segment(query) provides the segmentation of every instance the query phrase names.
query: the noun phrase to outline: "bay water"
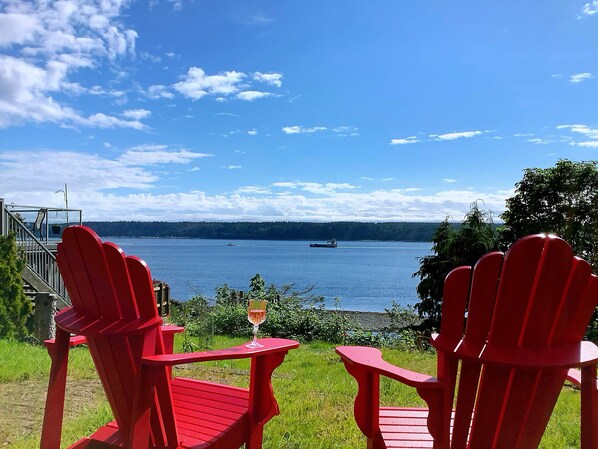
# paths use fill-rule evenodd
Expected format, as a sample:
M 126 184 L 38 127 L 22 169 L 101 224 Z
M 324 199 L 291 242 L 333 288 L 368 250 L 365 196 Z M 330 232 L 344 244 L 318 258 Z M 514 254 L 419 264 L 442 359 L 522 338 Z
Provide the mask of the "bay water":
M 309 248 L 309 242 L 301 241 L 230 240 L 147 238 L 125 238 L 107 237 L 106 240 L 115 242 L 129 255 L 138 256 L 148 263 L 153 277 L 169 284 L 172 298 L 185 301 L 199 293 L 209 299 L 215 297 L 215 289 L 226 283 L 231 288 L 248 291 L 250 279 L 258 272 L 267 283 L 276 285 L 293 284 L 296 291 L 314 287 L 310 294 L 324 297 L 327 308 L 335 308 L 335 299 L 339 299 L 339 306 L 345 310 L 370 311 L 383 311 L 395 301 L 402 305 L 412 305 L 417 302 L 416 289 L 419 279 L 411 276 L 420 267 L 418 258 L 430 254 L 431 243 L 424 242 L 338 242 L 338 248 Z

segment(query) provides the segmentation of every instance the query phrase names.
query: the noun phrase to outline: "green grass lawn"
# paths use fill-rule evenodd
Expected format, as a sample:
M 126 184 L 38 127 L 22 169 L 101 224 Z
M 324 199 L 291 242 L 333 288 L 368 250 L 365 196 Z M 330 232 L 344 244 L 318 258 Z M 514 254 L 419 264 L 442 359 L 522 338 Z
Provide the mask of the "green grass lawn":
M 322 343 L 310 343 L 290 352 L 285 361 L 274 373 L 273 384 L 281 413 L 265 426 L 264 449 L 345 449 L 365 448 L 365 439 L 355 425 L 352 414 L 356 385 L 334 352 L 334 345 Z M 0 437 L 0 447 L 11 449 L 29 449 L 38 447 L 42 414 L 50 362 L 44 348 L 0 340 Z M 63 447 L 90 433 L 111 418 L 87 350 L 83 347 L 71 350 L 67 410 L 63 435 Z M 579 447 L 579 392 L 569 388 L 564 388 L 548 428 L 541 447 L 548 449 Z M 175 369 L 174 374 L 213 380 L 243 386 L 247 385 L 248 360 L 204 363 Z M 425 373 L 434 374 L 435 360 L 434 355 L 385 350 L 385 357 L 390 362 Z M 383 380 L 381 390 L 385 404 L 415 405 L 422 404 L 414 390 L 392 381 Z M 220 337 L 216 337 L 213 347 L 224 347 L 240 344 L 242 340 Z M 179 350 L 181 339 L 177 339 Z

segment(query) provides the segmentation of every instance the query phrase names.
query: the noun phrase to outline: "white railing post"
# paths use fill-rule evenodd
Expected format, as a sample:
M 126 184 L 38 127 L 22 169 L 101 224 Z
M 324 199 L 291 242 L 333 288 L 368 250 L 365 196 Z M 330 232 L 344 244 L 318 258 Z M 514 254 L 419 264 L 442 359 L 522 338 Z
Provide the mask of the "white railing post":
M 2 236 L 7 235 L 8 231 L 7 226 L 6 214 L 4 204 L 4 199 L 0 197 L 0 231 Z

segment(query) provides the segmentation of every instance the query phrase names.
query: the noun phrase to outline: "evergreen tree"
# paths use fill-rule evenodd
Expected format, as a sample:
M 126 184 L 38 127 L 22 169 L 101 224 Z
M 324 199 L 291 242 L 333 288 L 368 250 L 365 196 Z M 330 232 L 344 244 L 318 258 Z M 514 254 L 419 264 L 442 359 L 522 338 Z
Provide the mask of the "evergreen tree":
M 31 313 L 31 302 L 25 295 L 22 284 L 21 273 L 24 263 L 18 256 L 18 252 L 14 232 L 6 236 L 0 236 L 0 338 L 17 338 L 22 337 L 28 334 L 25 324 L 27 319 Z
M 440 322 L 444 281 L 449 272 L 457 267 L 465 265 L 473 266 L 481 256 L 498 248 L 497 234 L 490 213 L 481 211 L 477 203 L 473 203 L 469 212 L 465 217 L 460 227 L 457 228 L 450 224 L 447 219 L 438 227 L 432 240 L 432 255 L 420 258 L 420 269 L 412 276 L 421 278 L 417 288 L 417 292 L 420 302 L 414 306 L 423 321 L 422 325 L 424 329 L 438 329 Z
M 522 180 L 516 184 L 515 195 L 507 200 L 507 209 L 501 216 L 505 223 L 501 231 L 501 241 L 505 247 L 527 235 L 544 232 L 557 234 L 571 245 L 576 255 L 582 257 L 592 264 L 595 271 L 598 270 L 598 172 L 597 161 L 575 162 L 567 160 L 559 160 L 554 166 L 546 169 L 534 168 L 526 169 Z

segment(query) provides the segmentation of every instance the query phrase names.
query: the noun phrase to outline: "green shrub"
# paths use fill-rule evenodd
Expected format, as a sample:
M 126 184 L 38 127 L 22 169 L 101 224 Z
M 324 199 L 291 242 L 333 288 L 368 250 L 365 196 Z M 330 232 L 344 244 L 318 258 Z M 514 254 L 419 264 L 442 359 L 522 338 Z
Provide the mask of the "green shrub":
M 405 351 L 427 351 L 431 349 L 430 340 L 430 331 L 424 328 L 422 331 L 422 320 L 412 306 L 404 307 L 393 301 L 391 308 L 386 310 L 390 320 L 390 324 L 384 329 L 381 344 L 384 346 L 399 349 Z
M 350 332 L 346 335 L 344 343 L 348 345 L 379 347 L 382 346 L 383 340 L 380 334 L 369 331 L 359 330 L 355 330 L 357 331 Z
M 26 322 L 31 313 L 32 308 L 31 302 L 27 297 L 24 292 L 22 284 L 21 272 L 24 267 L 24 261 L 19 257 L 14 232 L 6 236 L 0 236 L 0 338 L 22 338 L 29 334 L 26 326 Z
M 217 289 L 214 304 L 211 308 L 203 297 L 197 297 L 187 302 L 174 305 L 171 317 L 174 322 L 187 327 L 187 333 L 193 337 L 204 331 L 205 325 L 200 322 L 208 323 L 213 334 L 233 336 L 248 338 L 251 334 L 252 328 L 247 319 L 247 298 L 262 298 L 268 300 L 267 319 L 260 327 L 260 335 L 278 338 L 289 338 L 304 341 L 320 340 L 336 343 L 343 343 L 349 330 L 358 327 L 349 322 L 342 314 L 325 311 L 323 297 L 309 295 L 310 289 L 298 292 L 294 290 L 292 285 L 285 285 L 279 288 L 273 285 L 267 286 L 261 275 L 257 274 L 250 280 L 250 288 L 246 294 L 230 288 L 225 284 Z

